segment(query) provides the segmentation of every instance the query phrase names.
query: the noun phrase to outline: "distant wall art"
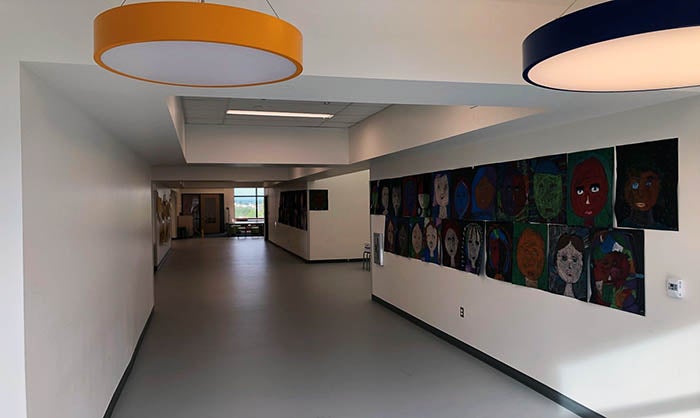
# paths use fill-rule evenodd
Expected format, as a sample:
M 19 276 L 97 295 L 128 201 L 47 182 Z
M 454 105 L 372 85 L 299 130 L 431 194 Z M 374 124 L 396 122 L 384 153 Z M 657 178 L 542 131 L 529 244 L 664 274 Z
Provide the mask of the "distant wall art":
M 614 148 L 606 148 L 597 150 L 574 153 L 568 155 L 568 176 L 569 180 L 568 191 L 568 207 L 567 220 L 568 225 L 592 227 L 612 227 L 612 200 L 614 152 Z
M 591 294 L 589 302 L 641 315 L 645 314 L 644 283 L 644 236 L 643 231 L 635 230 L 610 229 L 596 231 L 592 236 L 592 245 L 590 261 L 591 277 Z
M 542 157 L 531 160 L 532 186 L 530 193 L 529 205 L 530 221 L 543 223 L 566 224 L 567 219 L 566 215 L 567 165 L 567 158 L 566 154 Z
M 433 212 L 433 216 L 440 219 L 447 219 L 450 214 L 450 172 L 444 172 L 433 173 L 433 198 L 432 202 Z
M 424 231 L 425 235 L 426 247 L 424 251 L 423 260 L 424 261 L 436 264 L 441 264 L 440 251 L 440 234 L 438 228 L 439 222 L 440 220 L 436 218 L 425 218 Z
M 555 225 L 549 225 L 549 292 L 577 299 L 585 302 L 588 296 L 587 271 L 586 263 L 589 247 L 589 229 L 584 227 L 575 227 Z
M 463 259 L 462 263 L 465 271 L 475 274 L 480 275 L 482 271 L 484 248 L 484 223 L 480 222 L 465 222 L 462 234 L 463 243 L 462 246 L 462 255 Z
M 441 248 L 443 249 L 442 254 L 442 265 L 456 269 L 463 270 L 461 253 L 462 237 L 462 227 L 459 221 L 453 220 L 443 220 L 441 224 Z
M 522 160 L 503 163 L 497 165 L 497 219 L 503 221 L 516 221 L 520 222 L 528 220 L 529 213 L 528 200 L 530 184 L 529 175 L 529 165 L 527 160 Z
M 496 187 L 497 181 L 496 168 L 493 166 L 482 166 L 476 168 L 472 184 L 471 196 L 472 210 L 472 219 L 477 220 L 495 220 L 496 208 Z
M 505 222 L 491 222 L 486 224 L 486 276 L 498 280 L 508 282 L 512 282 L 512 248 L 513 224 Z
M 512 283 L 524 286 L 546 290 L 548 289 L 547 249 L 548 235 L 547 225 L 539 224 L 515 223 L 513 235 L 514 249 L 514 263 Z
M 678 138 L 606 148 L 446 170 L 370 181 L 370 213 L 385 216 L 383 243 L 386 252 L 506 282 L 608 307 L 619 311 L 644 315 L 644 229 L 679 231 L 678 194 Z
M 473 179 L 474 173 L 472 168 L 462 168 L 464 169 L 453 170 L 451 176 L 452 181 L 450 195 L 451 208 L 452 218 L 459 220 L 466 220 L 471 218 L 471 186 Z
M 307 231 L 308 227 L 307 221 L 308 219 L 307 206 L 307 190 L 302 190 L 300 191 L 286 191 L 280 192 L 280 196 L 278 212 L 278 222 L 290 226 Z
M 678 231 L 678 140 L 674 139 L 664 140 L 617 147 L 617 181 L 615 211 L 618 227 L 626 227 Z
M 328 190 L 309 190 L 309 210 L 318 211 L 327 211 L 329 207 L 328 204 Z
M 423 218 L 413 217 L 415 218 L 411 218 L 409 223 L 411 236 L 411 244 L 409 253 L 409 257 L 421 260 L 423 257 L 426 246 L 425 242 L 424 223 Z

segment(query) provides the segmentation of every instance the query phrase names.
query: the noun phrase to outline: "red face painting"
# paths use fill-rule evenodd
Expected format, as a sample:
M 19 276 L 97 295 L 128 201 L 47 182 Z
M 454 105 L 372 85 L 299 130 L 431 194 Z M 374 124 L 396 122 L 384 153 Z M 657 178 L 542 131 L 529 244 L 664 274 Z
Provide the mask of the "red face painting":
M 631 270 L 631 268 L 628 257 L 624 254 L 619 252 L 612 252 L 605 255 L 602 259 L 595 262 L 594 270 L 593 272 L 595 281 L 600 281 L 604 283 L 611 283 L 618 288 L 622 286 L 629 275 Z
M 570 190 L 570 196 L 573 212 L 578 216 L 584 218 L 584 225 L 589 226 L 593 226 L 593 218 L 601 212 L 605 206 L 608 199 L 609 183 L 603 166 L 599 160 L 595 158 L 589 158 L 576 166 L 573 173 Z

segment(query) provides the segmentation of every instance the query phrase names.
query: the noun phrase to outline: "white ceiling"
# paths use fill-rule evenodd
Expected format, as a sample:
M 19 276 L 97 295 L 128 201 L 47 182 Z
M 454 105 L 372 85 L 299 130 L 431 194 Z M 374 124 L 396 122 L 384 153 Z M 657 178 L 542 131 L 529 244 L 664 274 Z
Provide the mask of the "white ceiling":
M 229 106 L 228 99 L 251 100 L 363 104 L 368 114 L 391 104 L 518 106 L 544 109 L 543 114 L 511 124 L 521 130 L 530 130 L 682 98 L 696 93 L 692 90 L 625 94 L 585 94 L 550 91 L 526 85 L 521 78 L 521 43 L 528 33 L 560 15 L 573 3 L 570 12 L 601 0 L 466 0 L 443 0 L 436 2 L 421 0 L 304 0 L 274 0 L 273 4 L 281 17 L 297 25 L 304 35 L 304 74 L 297 79 L 274 85 L 227 89 L 196 89 L 150 84 L 117 76 L 101 69 L 92 62 L 92 20 L 100 11 L 119 5 L 115 0 L 76 0 L 68 2 L 45 0 L 24 0 L 9 3 L 0 15 L 0 38 L 15 40 L 0 45 L 0 57 L 4 60 L 20 59 L 23 67 L 83 109 L 106 129 L 153 165 L 177 165 L 185 162 L 166 104 L 169 96 L 211 98 L 214 110 Z M 221 3 L 270 12 L 265 0 L 222 0 Z M 204 123 L 208 115 L 194 109 L 189 122 Z M 483 135 L 501 135 L 500 128 L 482 130 Z M 326 123 L 354 123 L 350 118 Z
M 347 128 L 386 108 L 388 104 L 352 103 L 344 102 L 279 100 L 257 99 L 194 97 L 183 97 L 182 101 L 186 124 L 250 126 L 305 127 Z M 292 112 L 334 114 L 332 119 L 321 119 L 226 115 L 227 109 L 246 110 Z

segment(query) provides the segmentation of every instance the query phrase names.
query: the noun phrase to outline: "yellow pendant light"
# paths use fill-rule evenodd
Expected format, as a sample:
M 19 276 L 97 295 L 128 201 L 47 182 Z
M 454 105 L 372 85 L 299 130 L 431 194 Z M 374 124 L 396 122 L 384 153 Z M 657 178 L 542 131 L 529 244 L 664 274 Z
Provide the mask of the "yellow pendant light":
M 223 5 L 207 3 L 166 1 L 132 4 L 107 10 L 94 19 L 94 59 L 97 64 L 110 71 L 134 79 L 163 84 L 193 87 L 237 87 L 276 83 L 294 78 L 302 73 L 302 36 L 300 31 L 288 22 L 266 14 L 246 9 Z

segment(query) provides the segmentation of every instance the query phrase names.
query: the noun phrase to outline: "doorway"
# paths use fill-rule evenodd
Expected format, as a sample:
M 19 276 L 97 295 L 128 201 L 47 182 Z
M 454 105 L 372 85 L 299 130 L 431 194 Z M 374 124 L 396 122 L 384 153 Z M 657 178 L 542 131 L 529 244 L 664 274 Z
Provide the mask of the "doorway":
M 216 234 L 224 232 L 223 213 L 223 195 L 219 194 L 201 194 L 201 214 L 202 230 L 204 235 L 212 234 Z

